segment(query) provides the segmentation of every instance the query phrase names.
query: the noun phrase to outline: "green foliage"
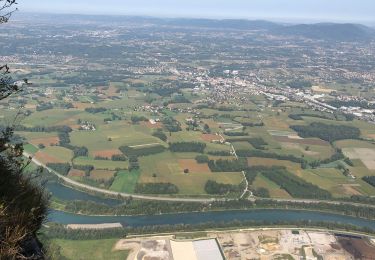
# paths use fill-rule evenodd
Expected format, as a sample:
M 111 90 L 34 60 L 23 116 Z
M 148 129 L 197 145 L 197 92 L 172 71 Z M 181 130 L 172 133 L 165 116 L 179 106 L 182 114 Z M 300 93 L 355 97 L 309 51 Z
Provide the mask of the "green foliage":
M 263 139 L 259 137 L 255 138 L 251 138 L 247 141 L 255 148 L 258 149 L 263 150 L 265 145 L 267 145 L 269 144 L 265 142 L 264 139 Z
M 161 120 L 165 128 L 170 132 L 178 132 L 182 130 L 180 123 L 178 121 L 171 117 L 165 117 Z
M 366 109 L 375 109 L 375 104 L 367 101 L 351 100 L 347 101 L 339 100 L 338 101 L 337 99 L 326 102 L 332 106 L 339 108 L 343 106 L 350 107 L 348 106 L 355 107 L 360 107 Z
M 167 135 L 161 130 L 163 129 L 157 129 L 157 131 L 156 131 L 152 134 L 155 138 L 156 137 L 165 142 L 167 141 Z
M 74 158 L 81 156 L 85 157 L 88 156 L 88 149 L 85 147 L 74 147 L 73 151 L 74 155 Z
M 206 144 L 205 143 L 195 142 L 178 142 L 174 143 L 169 143 L 169 147 L 170 151 L 175 152 L 192 152 L 203 153 L 205 148 L 206 148 Z
M 61 132 L 68 133 L 72 131 L 72 129 L 68 126 L 53 126 L 45 127 L 47 126 L 42 126 L 26 127 L 21 125 L 17 125 L 14 130 L 16 131 L 35 132 Z
M 70 138 L 68 133 L 66 132 L 61 132 L 58 134 L 59 140 L 60 147 L 61 146 L 65 146 L 69 144 L 70 142 Z
M 11 127 L 0 128 L 0 171 L 1 175 L 0 188 L 0 259 L 42 259 L 43 257 L 41 246 L 36 239 L 36 234 L 41 227 L 48 213 L 48 198 L 43 188 L 35 181 L 40 171 L 35 171 L 31 176 L 25 174 L 25 170 L 31 161 L 24 161 L 22 155 L 24 150 L 21 142 L 15 140 L 13 134 L 15 130 Z M 20 88 L 17 86 L 9 75 L 9 68 L 7 65 L 0 66 L 0 101 L 20 91 Z M 0 16 L 0 24 L 7 22 L 14 10 L 8 10 L 17 2 L 14 0 L 1 1 Z M 23 83 L 27 84 L 26 78 Z
M 310 162 L 309 164 L 312 168 L 316 168 L 323 164 L 327 164 L 340 160 L 345 159 L 345 158 L 344 154 L 343 154 L 341 149 L 336 149 L 335 153 L 329 158 L 319 161 L 321 160 Z
M 363 180 L 374 187 L 375 187 L 375 176 L 366 176 L 362 178 Z
M 223 133 L 227 136 L 248 136 L 248 133 L 244 132 L 230 132 L 228 131 Z
M 312 137 L 316 137 L 329 142 L 346 139 L 355 139 L 359 138 L 360 134 L 360 130 L 355 127 L 342 125 L 338 126 L 339 125 L 326 125 L 328 124 L 314 122 L 307 126 L 300 125 L 290 126 L 290 128 L 296 131 L 300 136 L 305 138 Z
M 257 197 L 266 198 L 270 198 L 270 194 L 268 189 L 261 187 L 253 191 L 253 195 Z
M 92 107 L 90 108 L 86 108 L 85 111 L 89 113 L 94 114 L 103 112 L 107 111 L 107 109 L 103 107 L 94 108 Z
M 124 155 L 118 154 L 114 154 L 116 155 L 112 155 L 111 158 L 112 161 L 126 161 L 127 159 Z
M 312 87 L 312 83 L 310 81 L 302 80 L 295 80 L 288 82 L 287 85 L 292 88 L 297 89 L 310 88 Z
M 292 196 L 297 198 L 320 199 L 329 199 L 333 196 L 327 191 L 322 189 L 317 186 L 307 182 L 300 178 L 286 171 L 285 167 L 272 167 L 270 168 L 261 170 L 261 173 L 266 177 L 277 184 L 282 188 L 286 190 Z
M 142 116 L 132 115 L 131 118 L 132 123 L 135 124 L 139 122 L 145 121 L 149 121 L 148 120 L 146 117 Z
M 259 167 L 251 167 L 245 170 L 245 176 L 247 180 L 249 185 L 253 185 L 252 184 L 257 176 L 259 171 L 260 171 L 261 168 Z
M 139 164 L 138 157 L 134 155 L 130 155 L 132 156 L 129 156 L 129 165 L 128 169 L 129 171 L 138 170 L 140 168 Z
M 123 146 L 119 147 L 120 151 L 129 157 L 131 156 L 135 157 L 134 156 L 138 157 L 141 156 L 145 156 L 160 153 L 164 152 L 166 149 L 164 146 L 160 145 L 157 145 L 153 146 L 148 146 L 136 148 L 131 147 L 127 146 Z
M 257 157 L 268 158 L 272 158 L 280 160 L 286 160 L 297 163 L 302 163 L 306 161 L 301 158 L 297 157 L 296 157 L 292 155 L 288 155 L 272 153 L 266 152 L 259 150 L 237 150 L 237 152 L 236 152 L 239 157 Z
M 346 157 L 344 160 L 345 163 L 352 167 L 354 167 L 354 165 L 350 158 Z
M 208 165 L 212 172 L 239 172 L 244 170 L 248 167 L 247 165 L 247 161 L 245 158 L 241 158 L 237 160 L 225 160 L 221 159 L 214 161 L 215 160 L 210 160 L 208 164 Z
M 207 155 L 197 155 L 195 158 L 195 161 L 196 159 L 197 163 L 202 163 L 200 164 L 207 163 L 209 162 L 209 159 Z
M 69 163 L 47 163 L 47 167 L 51 168 L 52 169 L 61 174 L 66 176 L 69 172 L 71 168 L 71 167 Z
M 205 191 L 209 194 L 216 194 L 221 195 L 226 194 L 232 192 L 236 192 L 240 191 L 240 187 L 237 185 L 235 185 L 220 183 L 217 182 L 212 180 L 208 180 L 205 185 Z
M 178 103 L 191 103 L 190 100 L 185 97 L 186 96 L 180 95 L 175 95 L 169 103 L 171 104 Z
M 135 189 L 135 193 L 152 194 L 175 194 L 179 192 L 178 187 L 175 185 L 171 183 L 144 183 L 140 184 L 137 184 Z

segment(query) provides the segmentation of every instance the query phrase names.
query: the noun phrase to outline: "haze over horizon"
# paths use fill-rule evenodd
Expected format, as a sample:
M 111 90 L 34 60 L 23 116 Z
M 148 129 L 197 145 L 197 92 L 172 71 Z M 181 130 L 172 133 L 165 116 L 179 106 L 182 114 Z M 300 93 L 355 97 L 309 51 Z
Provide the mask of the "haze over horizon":
M 359 5 L 358 0 L 301 0 L 234 0 L 230 1 L 226 0 L 182 0 L 178 1 L 172 0 L 160 0 L 156 1 L 142 0 L 109 0 L 105 1 L 93 0 L 56 0 L 52 1 L 42 0 L 19 0 L 19 8 L 21 12 L 76 14 L 126 15 L 149 16 L 177 18 L 177 17 L 194 18 L 218 18 L 222 19 L 226 18 L 237 19 L 260 19 L 277 21 L 320 22 L 357 22 L 375 25 L 375 1 L 371 0 L 361 0 Z

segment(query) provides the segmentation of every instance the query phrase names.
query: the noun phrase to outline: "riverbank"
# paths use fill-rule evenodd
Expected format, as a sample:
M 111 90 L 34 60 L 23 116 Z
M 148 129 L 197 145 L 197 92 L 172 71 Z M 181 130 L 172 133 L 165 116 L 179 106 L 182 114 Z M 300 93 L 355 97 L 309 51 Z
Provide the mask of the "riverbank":
M 214 224 L 222 224 L 239 221 L 238 226 L 242 223 L 250 222 L 257 226 L 266 226 L 270 224 L 274 225 L 280 222 L 284 225 L 298 222 L 306 224 L 320 222 L 325 222 L 331 224 L 340 224 L 351 226 L 356 226 L 362 228 L 367 228 L 375 230 L 375 221 L 335 214 L 310 211 L 287 210 L 265 209 L 260 209 L 252 211 L 230 211 L 208 212 L 173 214 L 146 216 L 86 216 L 67 213 L 56 211 L 52 211 L 49 217 L 49 221 L 63 224 L 90 224 L 113 223 L 120 223 L 127 227 L 137 228 L 141 227 L 160 226 L 166 225 L 170 226 L 183 225 L 197 225 L 209 223 Z
M 50 174 L 54 176 L 59 183 L 76 190 L 91 194 L 94 196 L 98 196 L 110 198 L 119 200 L 120 198 L 125 200 L 130 198 L 133 199 L 154 201 L 173 202 L 182 202 L 205 203 L 210 203 L 214 201 L 226 201 L 230 200 L 234 201 L 239 199 L 235 198 L 205 197 L 196 197 L 162 196 L 152 195 L 134 194 L 118 192 L 107 190 L 101 188 L 95 187 L 82 183 L 78 182 L 60 174 L 54 170 L 48 167 L 39 161 L 32 157 L 33 162 L 37 165 L 42 167 Z M 349 206 L 355 205 L 356 206 L 364 206 L 372 208 L 375 208 L 375 206 L 372 202 L 367 204 L 356 201 L 348 201 L 343 199 L 331 200 L 305 199 L 297 199 L 295 198 L 291 199 L 269 198 L 261 198 L 252 196 L 249 200 L 251 201 L 256 200 L 267 200 L 271 199 L 275 201 L 284 202 L 309 203 L 312 204 L 325 203 L 333 205 L 341 204 L 345 204 Z M 24 156 L 28 157 L 30 156 L 28 153 L 24 152 Z
M 150 216 L 145 214 L 126 214 L 122 215 L 106 214 L 87 214 L 80 212 L 76 212 L 64 210 L 64 205 L 54 201 L 51 201 L 60 207 L 52 207 L 51 209 L 62 212 L 72 214 L 91 217 L 121 217 L 144 216 Z M 299 208 L 293 208 L 292 210 L 296 211 L 307 212 L 318 212 L 339 215 L 344 216 L 355 217 L 355 216 L 342 213 L 342 212 L 330 210 L 326 210 Z M 199 211 L 179 211 L 156 214 L 153 215 L 167 215 L 178 214 L 190 213 L 213 212 L 224 212 L 229 210 L 223 209 L 213 209 L 215 210 Z M 231 211 L 242 211 L 247 210 L 245 211 L 267 210 L 283 210 L 287 211 L 291 209 L 279 207 L 252 207 L 254 208 L 242 209 L 228 209 Z M 375 218 L 369 218 L 357 217 L 365 220 L 371 220 L 375 221 Z

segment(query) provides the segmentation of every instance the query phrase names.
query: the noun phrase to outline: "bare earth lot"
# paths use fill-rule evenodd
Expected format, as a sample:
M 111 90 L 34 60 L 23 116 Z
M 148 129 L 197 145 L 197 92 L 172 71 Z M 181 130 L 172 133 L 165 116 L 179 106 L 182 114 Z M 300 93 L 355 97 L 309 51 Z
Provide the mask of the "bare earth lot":
M 106 150 L 102 150 L 94 151 L 92 153 L 94 157 L 99 157 L 110 158 L 114 155 L 118 155 L 122 154 L 120 150 L 116 149 L 110 149 Z
M 221 254 L 228 260 L 259 259 L 271 260 L 276 259 L 309 259 L 313 260 L 324 259 L 332 260 L 371 259 L 375 254 L 375 246 L 371 243 L 371 239 L 366 237 L 348 238 L 328 231 L 308 230 L 288 230 L 274 228 L 276 229 L 267 229 L 236 231 L 213 231 L 206 233 L 184 233 L 177 235 L 185 239 L 179 240 L 173 235 L 169 235 L 161 237 L 133 237 L 119 240 L 115 246 L 115 250 L 131 250 L 128 260 L 139 259 L 168 260 L 204 260 L 213 259 L 218 260 L 222 259 Z M 220 248 L 216 246 L 216 243 L 220 244 Z
M 366 167 L 370 170 L 375 170 L 375 149 L 365 148 L 344 148 L 343 151 L 345 155 L 351 159 L 360 159 Z
M 208 166 L 207 163 L 201 164 L 197 163 L 195 159 L 179 159 L 178 162 L 181 168 L 184 169 L 188 169 L 190 173 L 204 173 L 208 172 L 211 173 L 211 171 Z

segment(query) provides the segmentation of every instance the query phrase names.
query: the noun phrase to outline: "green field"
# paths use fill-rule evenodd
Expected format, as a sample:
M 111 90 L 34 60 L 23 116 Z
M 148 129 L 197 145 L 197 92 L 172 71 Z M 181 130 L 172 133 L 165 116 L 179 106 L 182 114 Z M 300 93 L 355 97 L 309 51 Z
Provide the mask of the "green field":
M 126 259 L 128 255 L 128 251 L 113 251 L 114 246 L 118 240 L 116 239 L 90 240 L 82 240 L 84 241 L 77 240 L 73 240 L 53 239 L 51 242 L 54 244 L 59 246 L 61 255 L 67 259 L 72 260 L 105 260 L 109 259 L 114 260 L 121 260 Z
M 118 192 L 133 193 L 138 180 L 140 175 L 140 171 L 139 170 L 135 171 L 135 170 L 130 172 L 128 171 L 118 171 L 115 179 L 110 188 L 110 190 L 116 191 Z
M 354 191 L 348 191 L 352 189 L 356 190 L 357 186 L 356 185 L 356 181 L 348 177 L 344 176 L 342 172 L 334 168 L 320 168 L 318 169 L 310 169 L 301 171 L 298 176 L 303 178 L 305 181 L 310 182 L 322 188 L 331 192 L 334 197 L 338 197 L 354 195 Z M 351 187 L 350 189 L 347 187 Z
M 269 190 L 270 196 L 276 198 L 291 198 L 291 196 L 284 190 L 278 185 L 261 174 L 258 174 L 251 187 L 252 189 L 265 188 L 268 190 Z
M 22 122 L 23 125 L 31 127 L 34 126 L 45 126 L 64 125 L 63 121 L 72 119 L 75 116 L 83 112 L 76 110 L 72 109 L 68 110 L 60 109 L 54 109 L 50 110 L 42 111 L 35 113 L 34 113 L 30 116 L 24 119 Z M 75 120 L 72 120 L 71 123 L 75 123 Z
M 70 150 L 66 148 L 57 146 L 50 146 L 41 150 L 42 152 L 52 156 L 60 159 L 66 162 L 70 162 L 72 160 L 73 156 L 73 152 Z
M 26 140 L 25 151 L 38 156 L 47 163 L 57 159 L 77 165 L 93 165 L 95 169 L 118 171 L 115 179 L 109 187 L 114 191 L 133 193 L 137 183 L 171 183 L 179 187 L 179 195 L 207 195 L 203 187 L 208 180 L 214 180 L 220 183 L 237 184 L 241 183 L 243 177 L 241 173 L 212 173 L 207 165 L 198 165 L 195 160 L 197 153 L 174 153 L 167 151 L 157 154 L 138 157 L 140 167 L 139 171 L 127 172 L 129 161 L 124 161 L 99 160 L 94 157 L 101 155 L 108 157 L 118 153 L 121 146 L 130 146 L 134 148 L 156 144 L 160 144 L 167 148 L 169 142 L 202 142 L 206 144 L 204 152 L 211 160 L 223 159 L 228 160 L 234 159 L 234 155 L 212 156 L 207 153 L 232 150 L 229 145 L 213 143 L 203 138 L 205 123 L 209 126 L 211 134 L 223 134 L 233 145 L 236 151 L 258 150 L 246 140 L 234 140 L 243 136 L 225 136 L 225 131 L 244 131 L 247 138 L 262 138 L 267 144 L 259 151 L 270 154 L 289 155 L 311 162 L 330 158 L 335 152 L 335 148 L 349 149 L 358 148 L 375 148 L 371 141 L 375 136 L 375 126 L 366 122 L 357 120 L 345 121 L 343 115 L 337 115 L 338 121 L 333 114 L 325 113 L 331 120 L 308 116 L 303 116 L 300 121 L 289 118 L 290 114 L 321 114 L 310 109 L 304 104 L 290 101 L 275 106 L 263 96 L 246 96 L 248 102 L 240 103 L 235 99 L 216 104 L 205 105 L 198 109 L 199 101 L 208 97 L 206 91 L 194 93 L 188 88 L 179 89 L 191 103 L 167 103 L 174 100 L 175 94 L 163 96 L 152 91 L 153 83 L 146 92 L 131 85 L 141 83 L 147 84 L 160 79 L 166 80 L 170 77 L 145 75 L 138 78 L 110 83 L 108 89 L 101 86 L 88 94 L 80 93 L 74 101 L 55 98 L 61 90 L 57 90 L 49 97 L 42 96 L 37 99 L 26 98 L 31 114 L 22 121 L 22 125 L 30 127 L 35 126 L 48 126 L 65 125 L 73 128 L 69 135 L 71 149 L 75 147 L 87 147 L 89 156 L 73 158 L 72 150 L 62 147 L 48 145 L 54 142 L 61 133 L 53 132 L 16 132 Z M 354 167 L 349 166 L 341 160 L 322 165 L 321 168 L 313 169 L 307 164 L 307 169 L 302 169 L 300 163 L 282 160 L 254 157 L 248 158 L 249 166 L 285 166 L 289 172 L 331 192 L 334 197 L 347 197 L 353 195 L 375 195 L 375 189 L 360 179 L 364 176 L 375 175 L 375 171 L 367 169 L 363 162 L 353 158 Z M 291 129 L 291 125 L 307 125 L 313 122 L 321 122 L 327 124 L 355 126 L 360 129 L 363 140 L 341 140 L 332 144 L 322 143 L 316 138 L 297 139 L 294 137 L 287 139 L 281 137 L 295 136 L 296 132 Z M 262 187 L 268 189 L 272 197 L 290 198 L 289 194 L 274 183 L 260 174 L 255 180 L 252 188 L 256 189 Z M 147 119 L 158 119 L 162 121 L 166 117 L 173 117 L 180 125 L 182 131 L 172 132 L 163 123 L 156 126 L 146 122 L 132 123 L 131 116 L 143 116 Z M 47 102 L 54 98 L 55 108 L 44 111 L 36 111 L 33 106 L 41 102 Z M 63 73 L 50 75 L 39 79 L 41 83 L 52 82 L 50 76 L 58 75 L 64 79 L 76 76 L 76 71 L 68 75 Z M 78 130 L 81 121 L 87 121 L 95 126 L 95 130 L 91 131 Z M 357 178 L 352 179 L 343 175 L 336 167 L 342 164 Z M 168 140 L 162 141 L 152 135 L 157 128 L 161 128 Z M 79 109 L 60 109 L 67 102 L 73 102 Z M 96 108 L 106 108 L 106 111 L 85 111 L 85 107 Z M 189 126 L 187 118 L 195 118 L 195 127 Z M 263 123 L 263 125 L 249 125 L 242 128 L 241 123 Z M 163 107 L 158 110 L 148 109 L 149 104 Z M 47 148 L 39 149 L 38 144 L 45 144 Z M 11 114 L 7 109 L 3 115 Z M 184 169 L 190 169 L 189 173 L 184 173 Z M 116 93 L 117 88 L 122 90 Z M 88 183 L 94 185 L 98 183 Z
M 128 167 L 128 162 L 119 161 L 101 160 L 96 160 L 92 158 L 86 157 L 78 157 L 73 160 L 74 164 L 79 165 L 90 165 L 94 166 L 95 169 L 102 169 L 115 170 L 118 168 L 123 169 L 127 169 Z
M 25 152 L 30 153 L 28 154 L 34 155 L 37 151 L 38 153 L 38 148 L 31 144 L 27 144 L 23 146 L 25 147 L 24 148 Z
M 139 126 L 133 126 L 119 122 L 101 126 L 95 131 L 75 131 L 70 134 L 71 143 L 77 146 L 83 146 L 87 147 L 91 151 L 95 151 L 111 149 L 116 149 L 122 146 L 127 146 L 140 145 L 154 143 L 163 143 L 161 140 L 150 135 L 151 131 L 143 127 L 141 130 Z M 110 137 L 111 141 L 108 141 Z
M 204 186 L 207 180 L 214 180 L 221 183 L 238 184 L 244 179 L 241 173 L 218 173 L 204 172 L 184 174 L 182 169 L 178 163 L 178 159 L 191 159 L 196 157 L 193 153 L 186 153 L 177 155 L 169 152 L 165 152 L 160 154 L 145 157 L 141 157 L 139 160 L 141 164 L 141 174 L 139 182 L 143 183 L 154 182 L 169 182 L 175 184 L 179 189 L 179 194 L 192 195 L 206 194 L 204 190 Z M 156 173 L 156 177 L 152 176 Z

